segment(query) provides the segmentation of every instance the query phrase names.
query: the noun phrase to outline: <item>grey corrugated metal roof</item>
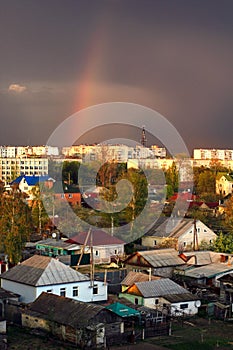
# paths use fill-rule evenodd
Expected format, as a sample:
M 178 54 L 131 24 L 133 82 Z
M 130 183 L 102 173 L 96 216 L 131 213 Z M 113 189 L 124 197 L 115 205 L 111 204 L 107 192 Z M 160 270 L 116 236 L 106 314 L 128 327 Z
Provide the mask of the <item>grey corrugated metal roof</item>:
M 65 283 L 78 282 L 82 281 L 89 280 L 88 277 L 80 273 L 65 265 L 56 259 L 50 257 L 44 256 L 34 255 L 34 256 L 26 260 L 20 264 L 14 267 L 0 275 L 0 278 L 24 284 L 35 286 L 51 285 Z
M 149 297 L 160 297 L 164 295 L 173 294 L 178 294 L 187 293 L 187 290 L 168 278 L 162 278 L 162 279 L 145 282 L 136 282 L 135 284 L 138 289 L 143 296 L 144 297 L 148 298 Z
M 178 233 L 182 230 L 187 229 L 193 224 L 193 219 L 183 218 L 185 219 L 166 217 L 160 217 L 146 234 L 146 236 L 165 237 L 172 237 Z
M 225 272 L 232 271 L 233 271 L 233 265 L 229 266 L 225 264 L 221 263 L 213 263 L 205 266 L 194 268 L 185 272 L 185 276 L 195 278 L 205 278 L 203 277 L 209 278 L 213 277 Z
M 151 266 L 155 268 L 158 267 L 175 266 L 184 264 L 184 261 L 178 256 L 178 252 L 174 249 L 170 248 L 168 249 L 161 249 L 149 251 L 140 251 L 139 254 L 141 254 L 145 260 L 149 262 Z

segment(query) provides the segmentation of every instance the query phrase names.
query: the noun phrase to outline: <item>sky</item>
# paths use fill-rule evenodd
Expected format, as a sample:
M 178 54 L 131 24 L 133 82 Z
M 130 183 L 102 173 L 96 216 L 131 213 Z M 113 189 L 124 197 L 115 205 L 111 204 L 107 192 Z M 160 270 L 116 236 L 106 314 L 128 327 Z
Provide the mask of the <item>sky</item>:
M 0 122 L 0 145 L 32 145 L 45 144 L 53 130 L 72 114 L 84 108 L 107 102 L 127 102 L 139 104 L 151 108 L 164 116 L 177 129 L 190 151 L 194 148 L 224 148 L 233 149 L 232 131 L 233 127 L 233 0 L 220 0 L 54 0 L 0 0 Z M 101 128 L 83 140 L 87 142 L 96 142 L 101 135 Z

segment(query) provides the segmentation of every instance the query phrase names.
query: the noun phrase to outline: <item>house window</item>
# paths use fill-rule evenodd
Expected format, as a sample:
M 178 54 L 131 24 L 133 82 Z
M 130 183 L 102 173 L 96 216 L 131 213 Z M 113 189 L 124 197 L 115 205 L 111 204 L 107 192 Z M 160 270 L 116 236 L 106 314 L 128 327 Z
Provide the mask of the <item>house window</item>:
M 73 297 L 77 297 L 79 294 L 78 286 L 74 286 L 73 289 Z
M 185 247 L 186 246 L 186 242 L 183 242 L 183 246 Z
M 157 245 L 157 241 L 155 239 L 154 241 L 154 245 Z
M 61 296 L 65 297 L 66 295 L 66 288 L 60 288 L 60 296 Z
M 118 254 L 118 250 L 116 249 L 115 248 L 114 254 Z
M 68 198 L 72 198 L 73 197 L 72 194 L 68 194 Z
M 95 252 L 96 257 L 97 256 L 99 256 L 99 251 L 97 249 Z
M 94 295 L 98 294 L 98 286 L 94 286 L 93 289 L 93 294 L 96 294 Z
M 137 297 L 136 299 L 135 297 L 135 305 L 138 305 L 138 301 L 139 302 Z
M 207 231 L 205 228 L 204 230 L 205 234 Z
M 187 309 L 188 307 L 188 303 L 184 303 L 186 304 L 180 304 L 180 309 Z
M 52 289 L 49 289 L 45 292 L 49 293 L 52 293 Z
M 159 299 L 157 297 L 155 300 L 155 305 L 158 305 L 159 303 Z
M 201 230 L 200 231 L 200 227 L 199 228 L 198 226 L 197 231 L 199 234 Z

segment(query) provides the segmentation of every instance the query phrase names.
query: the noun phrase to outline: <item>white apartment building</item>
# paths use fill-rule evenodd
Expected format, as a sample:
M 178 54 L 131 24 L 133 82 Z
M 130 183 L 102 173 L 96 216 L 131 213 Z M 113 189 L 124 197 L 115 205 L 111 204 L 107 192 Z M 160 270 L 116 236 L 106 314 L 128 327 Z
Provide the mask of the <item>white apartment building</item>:
M 54 146 L 42 145 L 44 146 L 0 146 L 0 157 L 3 158 L 14 158 L 24 156 L 28 156 L 32 155 L 37 156 L 57 156 L 59 155 L 59 151 L 58 147 Z
M 12 157 L 16 157 L 17 153 L 17 147 L 13 146 L 0 146 L 0 157 L 5 157 L 9 158 Z
M 150 148 L 139 145 L 133 147 L 121 144 L 117 145 L 105 144 L 100 144 L 98 145 L 80 145 L 67 147 L 63 147 L 61 152 L 63 156 L 70 157 L 75 157 L 83 159 L 86 161 L 94 161 L 98 160 L 100 161 L 115 160 L 121 162 L 126 162 L 130 159 L 137 159 L 160 158 L 166 158 L 166 149 L 158 146 L 154 145 Z
M 39 176 L 48 174 L 48 158 L 15 158 L 11 157 L 13 158 L 0 158 L 0 180 L 4 182 L 6 184 L 10 182 L 17 177 L 22 174 L 31 176 L 34 175 Z
M 194 159 L 197 160 L 209 160 L 207 159 L 214 160 L 233 160 L 233 150 L 215 149 L 194 149 L 193 156 Z

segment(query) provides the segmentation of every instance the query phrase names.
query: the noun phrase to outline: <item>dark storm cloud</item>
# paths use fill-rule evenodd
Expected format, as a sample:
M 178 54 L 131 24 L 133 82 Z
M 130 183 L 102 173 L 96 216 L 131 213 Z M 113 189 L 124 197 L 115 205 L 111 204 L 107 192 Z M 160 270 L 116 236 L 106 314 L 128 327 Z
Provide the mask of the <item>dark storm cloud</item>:
M 190 149 L 194 147 L 224 147 L 233 148 L 231 133 L 233 105 L 232 99 L 233 83 L 233 48 L 232 1 L 165 1 L 139 0 L 61 1 L 7 0 L 0 3 L 0 38 L 1 50 L 0 73 L 0 113 L 4 128 L 0 130 L 1 144 L 29 143 L 44 143 L 53 129 L 77 108 L 97 103 L 113 101 L 125 101 L 143 104 L 158 111 L 171 121 L 183 137 Z M 7 90 L 11 84 L 27 88 L 21 93 Z M 82 106 L 83 82 L 87 78 L 87 99 Z

